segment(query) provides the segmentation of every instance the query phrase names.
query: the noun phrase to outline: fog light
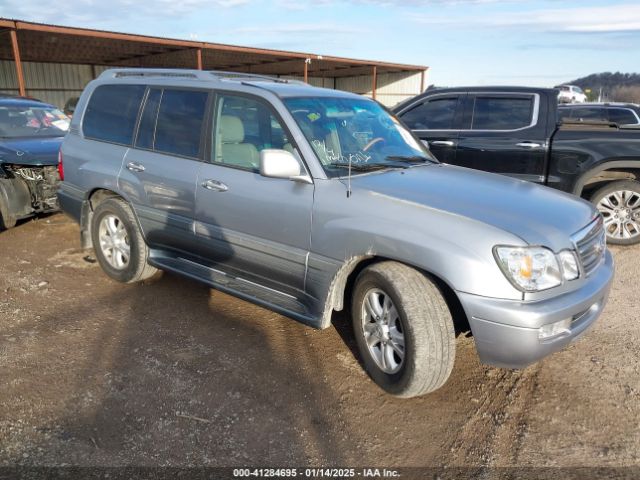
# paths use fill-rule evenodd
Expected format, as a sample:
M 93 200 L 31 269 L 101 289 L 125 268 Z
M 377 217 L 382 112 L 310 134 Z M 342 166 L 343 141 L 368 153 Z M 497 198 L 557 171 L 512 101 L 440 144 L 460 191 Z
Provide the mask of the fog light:
M 548 339 L 569 332 L 572 320 L 571 318 L 567 318 L 557 322 L 550 324 L 545 325 L 539 328 L 539 339 Z

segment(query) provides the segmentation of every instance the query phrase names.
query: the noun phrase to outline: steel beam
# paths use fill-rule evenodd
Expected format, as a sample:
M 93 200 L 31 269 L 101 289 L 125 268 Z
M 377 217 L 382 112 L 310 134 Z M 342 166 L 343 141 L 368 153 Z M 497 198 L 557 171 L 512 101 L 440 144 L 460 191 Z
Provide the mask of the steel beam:
M 372 97 L 375 101 L 376 98 L 377 82 L 377 66 L 373 65 L 372 76 Z
M 10 32 L 12 46 L 15 66 L 18 83 L 19 91 L 20 96 L 26 96 L 26 91 L 24 78 L 19 48 L 17 36 L 17 33 L 15 29 L 11 29 Z

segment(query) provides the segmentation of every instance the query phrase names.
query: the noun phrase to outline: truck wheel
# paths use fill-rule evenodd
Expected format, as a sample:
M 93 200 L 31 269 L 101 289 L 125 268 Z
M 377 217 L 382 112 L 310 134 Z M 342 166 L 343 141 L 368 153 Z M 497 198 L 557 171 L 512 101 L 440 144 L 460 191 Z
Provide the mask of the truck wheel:
M 455 336 L 453 323 L 449 309 L 438 287 L 423 274 L 403 264 L 388 261 L 375 264 L 363 270 L 357 278 L 352 301 L 352 319 L 354 331 L 360 354 L 367 372 L 378 385 L 391 394 L 406 398 L 422 395 L 436 390 L 446 382 L 452 370 L 455 357 Z
M 605 228 L 608 242 L 612 244 L 627 245 L 635 244 L 640 242 L 640 182 L 629 180 L 613 181 L 592 194 L 591 200 L 603 215 Z
M 140 231 L 131 207 L 123 200 L 118 198 L 108 198 L 99 204 L 95 210 L 92 218 L 91 227 L 92 240 L 97 258 L 102 268 L 109 277 L 123 283 L 131 283 L 147 279 L 156 273 L 157 269 L 149 265 L 147 261 L 149 250 Z

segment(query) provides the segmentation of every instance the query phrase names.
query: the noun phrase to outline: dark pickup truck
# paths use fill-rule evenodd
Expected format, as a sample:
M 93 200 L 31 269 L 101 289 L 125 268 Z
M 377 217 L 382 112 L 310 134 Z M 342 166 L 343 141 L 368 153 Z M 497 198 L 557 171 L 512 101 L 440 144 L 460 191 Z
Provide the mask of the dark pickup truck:
M 640 129 L 603 122 L 560 122 L 558 114 L 557 90 L 520 87 L 467 87 L 429 90 L 394 107 L 393 111 L 420 139 L 427 143 L 432 153 L 442 162 L 501 174 L 542 184 L 583 197 L 593 202 L 604 216 L 608 242 L 628 245 L 640 242 Z

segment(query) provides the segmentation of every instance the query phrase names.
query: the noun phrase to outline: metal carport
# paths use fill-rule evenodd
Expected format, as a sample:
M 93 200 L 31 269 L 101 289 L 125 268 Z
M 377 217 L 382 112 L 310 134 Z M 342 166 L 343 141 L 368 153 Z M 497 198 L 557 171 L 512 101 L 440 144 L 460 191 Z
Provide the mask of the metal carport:
M 424 90 L 427 67 L 338 57 L 307 53 L 265 49 L 204 42 L 164 38 L 43 24 L 0 18 L 0 61 L 5 65 L 0 70 L 0 91 L 15 91 L 22 95 L 38 93 L 40 97 L 53 97 L 46 92 L 79 91 L 88 82 L 106 68 L 112 66 L 190 68 L 233 71 L 299 78 L 313 84 L 366 94 L 376 98 L 381 94 L 383 103 L 391 104 Z M 50 65 L 67 65 L 66 72 L 58 73 Z M 55 76 L 74 75 L 78 78 L 68 82 Z M 84 72 L 80 73 L 70 66 L 85 66 Z M 10 64 L 14 71 L 7 71 Z M 410 87 L 400 85 L 404 81 Z

